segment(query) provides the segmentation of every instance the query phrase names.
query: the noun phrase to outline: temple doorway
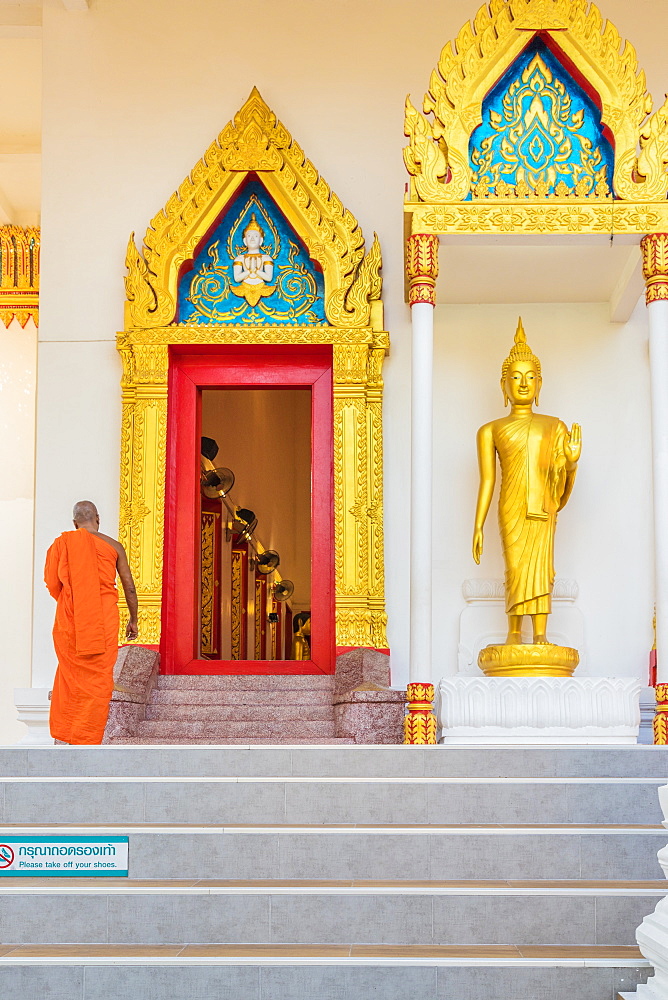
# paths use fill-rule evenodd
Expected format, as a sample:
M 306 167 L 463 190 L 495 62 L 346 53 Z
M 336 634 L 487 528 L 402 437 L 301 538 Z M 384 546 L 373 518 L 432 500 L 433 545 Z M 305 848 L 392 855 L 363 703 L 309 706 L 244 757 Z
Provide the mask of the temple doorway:
M 311 389 L 236 389 L 205 389 L 201 391 L 200 490 L 200 545 L 196 560 L 199 579 L 199 658 L 214 660 L 283 661 L 310 660 L 311 569 Z
M 161 656 L 163 673 L 330 673 L 334 660 L 333 459 L 332 351 L 330 347 L 243 347 L 172 348 L 168 397 L 168 448 L 165 532 L 165 596 Z

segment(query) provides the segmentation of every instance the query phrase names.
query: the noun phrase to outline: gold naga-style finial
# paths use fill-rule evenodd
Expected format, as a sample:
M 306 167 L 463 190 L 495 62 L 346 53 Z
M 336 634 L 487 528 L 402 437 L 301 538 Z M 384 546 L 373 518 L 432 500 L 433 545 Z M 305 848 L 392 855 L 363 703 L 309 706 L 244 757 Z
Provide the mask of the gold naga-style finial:
M 501 377 L 502 384 L 505 380 L 509 369 L 512 363 L 516 361 L 531 361 L 535 366 L 537 375 L 540 380 L 542 378 L 540 361 L 535 355 L 528 344 L 521 316 L 518 319 L 518 324 L 514 339 L 514 344 L 508 356 L 503 363 Z

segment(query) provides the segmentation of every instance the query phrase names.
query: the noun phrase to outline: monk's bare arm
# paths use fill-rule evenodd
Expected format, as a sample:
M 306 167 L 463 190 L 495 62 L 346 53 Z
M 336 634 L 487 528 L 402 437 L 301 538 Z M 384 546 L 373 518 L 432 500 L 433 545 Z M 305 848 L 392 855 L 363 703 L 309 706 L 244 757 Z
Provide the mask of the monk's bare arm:
M 138 635 L 138 625 L 137 621 L 138 611 L 138 602 L 136 590 L 133 579 L 124 548 L 118 542 L 119 552 L 117 563 L 117 569 L 123 588 L 128 609 L 130 614 L 130 618 L 126 630 L 126 637 L 129 639 L 136 639 Z
M 99 535 L 115 548 L 117 552 L 117 561 L 116 568 L 122 584 L 130 616 L 126 631 L 126 639 L 136 639 L 138 635 L 138 625 L 137 621 L 138 609 L 138 600 L 135 585 L 124 548 L 117 540 L 99 531 Z
M 483 528 L 490 507 L 495 485 L 496 471 L 496 457 L 493 437 L 492 424 L 486 424 L 478 430 L 477 441 L 477 447 L 480 478 L 473 539 L 473 557 L 476 563 L 480 562 L 483 549 Z

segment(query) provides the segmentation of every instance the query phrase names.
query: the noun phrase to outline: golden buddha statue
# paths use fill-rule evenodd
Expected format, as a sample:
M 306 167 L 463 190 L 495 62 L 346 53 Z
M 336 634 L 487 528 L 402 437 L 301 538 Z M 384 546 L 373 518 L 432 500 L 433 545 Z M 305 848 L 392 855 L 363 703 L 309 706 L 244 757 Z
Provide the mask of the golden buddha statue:
M 310 660 L 311 656 L 310 644 L 311 628 L 311 622 L 310 613 L 302 613 L 295 616 L 293 623 L 294 630 L 293 634 L 291 659 L 303 661 Z
M 511 404 L 510 414 L 485 425 L 478 430 L 477 443 L 480 478 L 473 542 L 473 559 L 479 564 L 483 549 L 483 529 L 494 492 L 497 454 L 502 474 L 498 512 L 505 564 L 505 590 L 508 633 L 505 645 L 487 647 L 481 651 L 478 663 L 486 674 L 525 674 L 570 675 L 580 661 L 576 650 L 549 644 L 546 633 L 555 576 L 553 554 L 557 514 L 565 505 L 572 491 L 581 450 L 581 429 L 577 423 L 569 431 L 559 418 L 534 413 L 533 404 L 538 402 L 542 380 L 540 363 L 529 347 L 520 317 L 513 347 L 502 368 L 501 385 L 506 405 Z M 521 633 L 523 615 L 532 617 L 533 644 L 522 644 Z

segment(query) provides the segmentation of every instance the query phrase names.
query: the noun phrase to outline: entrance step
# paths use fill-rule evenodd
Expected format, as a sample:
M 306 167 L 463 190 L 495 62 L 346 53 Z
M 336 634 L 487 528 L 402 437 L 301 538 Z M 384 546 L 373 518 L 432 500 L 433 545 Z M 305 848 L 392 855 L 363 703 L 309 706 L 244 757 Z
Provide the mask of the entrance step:
M 39 824 L 3 824 L 6 836 L 85 835 L 129 835 L 129 871 L 132 879 L 159 879 L 369 880 L 414 880 L 595 881 L 608 879 L 611 873 L 623 881 L 654 881 L 662 876 L 656 853 L 666 845 L 666 831 L 659 827 L 608 828 L 601 826 L 573 829 L 569 827 L 477 827 L 260 826 L 169 823 L 167 808 L 164 822 L 152 825 L 114 820 L 106 825 L 91 823 L 75 825 L 55 821 L 53 811 Z
M 158 687 L 152 692 L 149 705 L 186 705 L 219 706 L 223 705 L 236 706 L 250 705 L 255 706 L 325 706 L 331 710 L 332 704 L 331 688 L 306 689 L 302 688 L 274 689 L 268 690 L 213 688 L 168 688 Z
M 539 947 L 568 946 L 577 941 L 580 948 L 604 946 L 635 947 L 635 929 L 665 895 L 665 884 L 649 890 L 608 883 L 587 887 L 537 883 L 527 888 L 514 884 L 385 884 L 378 882 L 371 887 L 307 885 L 283 887 L 198 882 L 191 885 L 150 882 L 107 885 L 107 880 L 71 880 L 71 886 L 36 885 L 32 878 L 29 886 L 3 883 L 0 933 L 3 946 L 78 945 L 178 944 L 244 946 L 345 946 L 434 948 L 472 946 Z
M 184 941 L 171 946 L 105 946 L 9 948 L 0 959 L 0 994 L 4 1000 L 26 1000 L 30 997 L 52 997 L 65 1000 L 125 1000 L 142 997 L 158 1000 L 201 1000 L 212 998 L 255 1000 L 293 1000 L 318 996 L 343 1000 L 403 1000 L 410 996 L 451 1000 L 513 1000 L 523 996 L 532 1000 L 556 1000 L 563 997 L 580 1000 L 610 1000 L 620 989 L 631 990 L 646 980 L 651 970 L 636 948 L 472 946 L 468 947 L 344 946 L 193 946 Z
M 195 722 L 178 720 L 170 721 L 145 721 L 140 723 L 137 730 L 137 735 L 142 738 L 150 738 L 159 740 L 162 736 L 186 741 L 192 738 L 252 738 L 266 741 L 276 738 L 283 740 L 303 739 L 313 737 L 321 740 L 335 738 L 336 730 L 334 721 L 268 721 L 264 721 L 240 722 Z
M 316 674 L 310 675 L 290 674 L 270 675 L 259 674 L 257 675 L 159 675 L 157 681 L 158 689 L 225 690 L 229 691 L 248 690 L 254 691 L 329 690 L 334 690 L 334 675 Z
M 160 676 L 145 711 L 145 717 L 136 727 L 131 738 L 146 744 L 168 741 L 185 744 L 201 741 L 211 741 L 222 744 L 237 740 L 247 743 L 291 743 L 295 741 L 328 744 L 337 741 L 333 702 L 333 677 L 329 675 L 175 675 Z M 128 737 L 112 737 L 112 743 L 126 744 Z
M 147 778 L 4 778 L 3 823 L 94 823 L 102 825 L 129 823 L 293 825 L 323 827 L 340 825 L 394 827 L 498 827 L 564 828 L 566 836 L 601 825 L 641 836 L 661 826 L 662 815 L 658 802 L 659 781 L 655 779 L 508 779 L 359 779 L 326 777 L 208 778 L 164 777 Z
M 159 740 L 153 737 L 133 737 L 116 740 L 111 740 L 105 745 L 114 746 L 151 746 L 155 747 L 174 746 L 188 747 L 201 746 L 217 747 L 232 746 L 307 746 L 325 746 L 354 745 L 355 741 L 351 739 L 339 738 L 319 738 L 313 737 L 305 739 L 286 738 L 282 739 L 275 737 L 270 741 L 265 738 L 252 738 L 244 737 L 230 738 L 225 736 L 208 738 L 192 737 L 175 738 L 161 737 Z
M 204 722 L 211 726 L 217 722 L 232 723 L 250 722 L 254 725 L 247 728 L 257 734 L 256 739 L 263 735 L 256 731 L 261 728 L 257 723 L 294 722 L 296 715 L 300 723 L 305 722 L 327 722 L 333 724 L 332 704 L 323 705 L 311 704 L 291 705 L 269 704 L 256 705 L 246 704 L 194 704 L 188 703 L 172 704 L 148 704 L 146 712 L 146 722 L 157 722 L 173 721 L 184 722 Z M 229 727 L 225 726 L 220 731 L 227 732 Z
M 660 746 L 594 747 L 590 746 L 532 747 L 354 746 L 315 747 L 266 745 L 249 747 L 247 741 L 243 746 L 208 746 L 206 750 L 186 747 L 41 746 L 0 748 L 0 776 L 22 777 L 141 777 L 218 778 L 227 776 L 253 778 L 282 777 L 400 779 L 409 782 L 427 777 L 450 779 L 511 779 L 587 778 L 590 784 L 597 784 L 598 778 L 619 780 L 629 778 L 655 779 L 657 786 L 668 782 L 668 748 Z M 634 819 L 641 823 L 646 819 L 639 813 Z

